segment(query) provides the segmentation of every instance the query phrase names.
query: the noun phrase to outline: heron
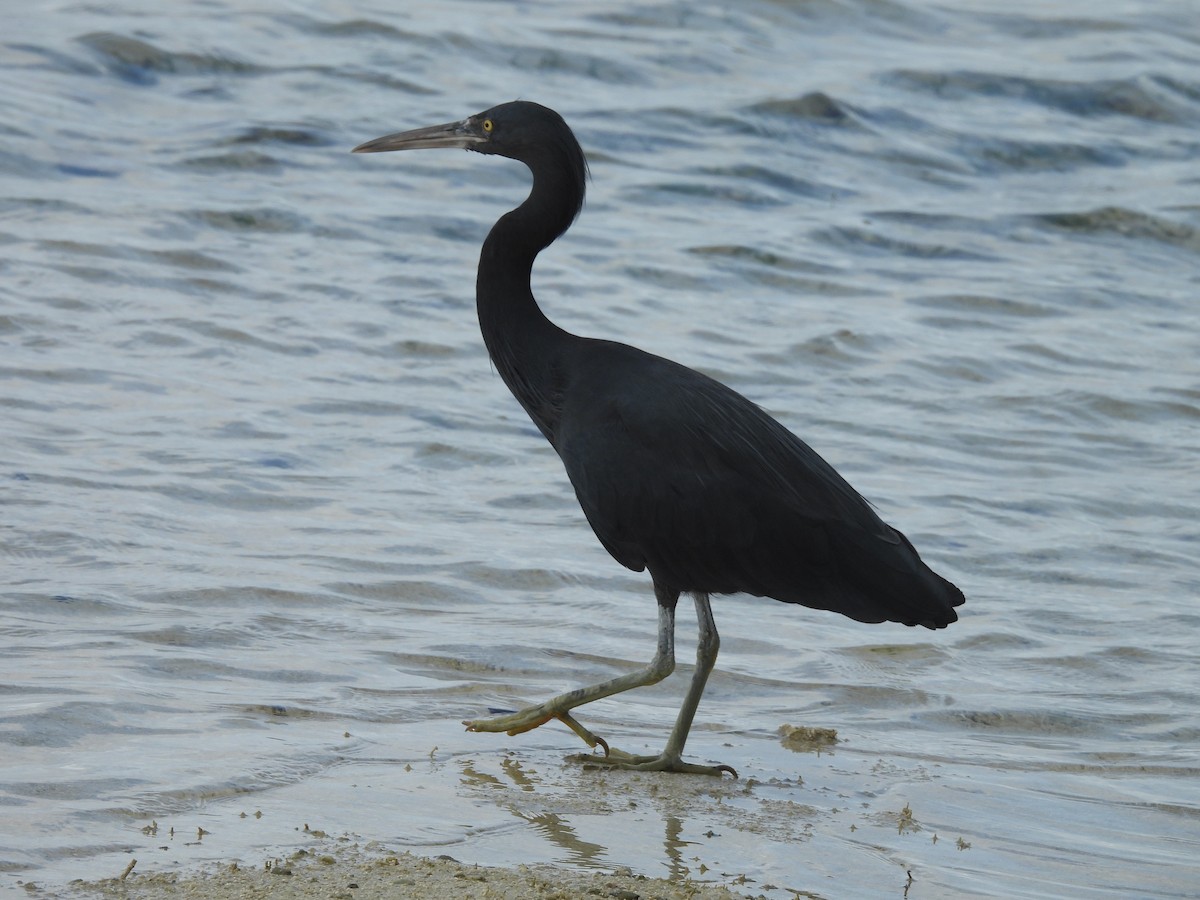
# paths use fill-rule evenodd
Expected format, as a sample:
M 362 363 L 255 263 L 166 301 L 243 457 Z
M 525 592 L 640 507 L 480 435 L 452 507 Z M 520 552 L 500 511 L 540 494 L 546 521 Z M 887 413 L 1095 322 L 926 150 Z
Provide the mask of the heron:
M 483 242 L 476 280 L 477 313 L 484 343 L 498 374 L 560 458 L 587 521 L 606 551 L 627 569 L 650 574 L 658 612 L 657 647 L 646 667 L 510 713 L 463 722 L 468 731 L 520 734 L 557 719 L 575 731 L 594 752 L 583 758 L 625 769 L 717 775 L 738 773 L 728 765 L 703 765 L 683 760 L 684 747 L 720 645 L 710 597 L 740 593 L 842 614 L 862 623 L 892 622 L 938 630 L 956 621 L 964 593 L 925 564 L 904 534 L 884 522 L 869 503 L 809 445 L 744 396 L 705 374 L 623 343 L 576 335 L 557 326 L 541 310 L 531 290 L 531 271 L 538 254 L 567 231 L 583 208 L 588 168 L 581 145 L 559 112 L 533 102 L 514 100 L 454 122 L 388 134 L 355 147 L 354 153 L 453 148 L 506 157 L 527 165 L 533 182 L 526 200 L 498 219 Z M 641 756 L 620 752 L 580 723 L 571 712 L 584 704 L 664 680 L 675 667 L 674 633 L 677 601 L 685 592 L 693 598 L 698 624 L 696 667 L 663 752 Z

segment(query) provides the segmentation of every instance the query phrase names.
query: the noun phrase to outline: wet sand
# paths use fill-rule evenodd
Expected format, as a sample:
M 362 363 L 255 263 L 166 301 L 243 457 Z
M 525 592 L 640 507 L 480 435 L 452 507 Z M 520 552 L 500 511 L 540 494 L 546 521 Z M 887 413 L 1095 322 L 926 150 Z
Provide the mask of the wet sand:
M 189 803 L 186 809 L 132 818 L 119 843 L 64 846 L 52 876 L 7 881 L 31 897 L 223 898 L 522 897 L 710 898 L 818 896 L 836 884 L 841 895 L 872 896 L 917 882 L 927 889 L 955 890 L 978 875 L 970 833 L 955 785 L 947 783 L 940 766 L 858 751 L 829 728 L 784 726 L 773 742 L 722 732 L 722 756 L 742 763 L 742 778 L 672 777 L 589 766 L 548 748 L 485 754 L 440 752 L 401 766 L 394 758 L 350 759 L 320 775 L 255 796 L 228 786 Z M 561 741 L 555 732 L 541 732 L 526 738 L 529 743 Z M 712 734 L 701 728 L 701 744 L 715 748 Z
M 699 883 L 688 879 L 675 882 L 638 876 L 628 872 L 594 873 L 548 866 L 499 868 L 465 865 L 447 856 L 427 858 L 346 841 L 331 841 L 314 849 L 300 849 L 286 858 L 270 858 L 254 868 L 233 863 L 196 872 L 159 872 L 139 877 L 135 868 L 126 875 L 93 882 L 74 882 L 69 887 L 76 896 L 120 897 L 135 900 L 184 900 L 188 898 L 231 900 L 252 897 L 262 900 L 370 900 L 374 898 L 412 898 L 416 900 L 451 900 L 455 898 L 596 898 L 683 900 L 733 900 L 740 897 L 723 886 Z M 26 890 L 30 896 L 40 896 L 36 888 Z

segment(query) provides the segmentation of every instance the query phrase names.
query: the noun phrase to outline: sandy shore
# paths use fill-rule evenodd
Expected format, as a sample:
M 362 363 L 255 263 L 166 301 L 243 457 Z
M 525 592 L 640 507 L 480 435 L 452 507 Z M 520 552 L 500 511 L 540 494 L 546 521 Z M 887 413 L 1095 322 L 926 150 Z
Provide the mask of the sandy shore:
M 725 887 L 686 880 L 675 882 L 624 873 L 591 873 L 547 866 L 499 868 L 464 865 L 446 856 L 431 859 L 343 841 L 330 841 L 326 846 L 298 851 L 286 858 L 269 859 L 254 867 L 232 864 L 191 872 L 160 872 L 142 876 L 133 869 L 123 879 L 118 877 L 94 882 L 74 882 L 68 887 L 74 896 L 128 898 L 132 900 L 245 900 L 399 900 L 458 900 L 462 898 L 537 898 L 541 900 L 573 900 L 577 898 L 616 898 L 620 900 L 740 900 L 746 896 L 733 893 Z M 26 891 L 35 898 L 39 893 L 36 888 Z

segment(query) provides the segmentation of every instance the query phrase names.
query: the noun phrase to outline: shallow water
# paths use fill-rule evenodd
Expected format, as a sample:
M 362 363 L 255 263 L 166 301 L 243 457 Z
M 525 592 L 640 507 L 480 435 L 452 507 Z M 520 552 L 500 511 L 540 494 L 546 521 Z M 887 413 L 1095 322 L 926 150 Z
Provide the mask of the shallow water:
M 236 856 L 252 862 L 311 827 L 488 864 L 544 861 L 710 879 L 766 897 L 899 895 L 911 871 L 910 897 L 1194 897 L 1200 847 L 1199 557 L 1200 427 L 1200 26 L 1192 4 L 1062 3 L 753 2 L 721 7 L 495 3 L 357 6 L 303 0 L 287 4 L 237 3 L 46 5 L 7 17 L 0 52 L 0 572 L 0 888 L 116 875 L 135 855 L 139 871 Z M 534 287 L 550 316 L 572 331 L 630 341 L 718 376 L 773 412 L 828 458 L 969 597 L 958 625 L 938 634 L 871 625 L 740 596 L 716 601 L 723 650 L 688 750 L 739 768 L 739 782 L 601 773 L 562 761 L 579 743 L 558 726 L 515 738 L 464 734 L 458 720 L 631 670 L 651 656 L 655 615 L 647 578 L 620 569 L 592 538 L 557 460 L 489 367 L 473 314 L 474 259 L 492 220 L 523 197 L 528 177 L 517 163 L 448 152 L 355 158 L 347 149 L 384 132 L 454 119 L 519 95 L 559 108 L 587 147 L 594 181 L 582 219 L 538 264 Z M 625 750 L 659 749 L 691 667 L 662 684 L 581 711 L 581 718 Z M 819 752 L 790 750 L 775 731 L 783 723 L 837 729 L 842 742 Z M 691 618 L 682 614 L 680 662 L 690 660 Z

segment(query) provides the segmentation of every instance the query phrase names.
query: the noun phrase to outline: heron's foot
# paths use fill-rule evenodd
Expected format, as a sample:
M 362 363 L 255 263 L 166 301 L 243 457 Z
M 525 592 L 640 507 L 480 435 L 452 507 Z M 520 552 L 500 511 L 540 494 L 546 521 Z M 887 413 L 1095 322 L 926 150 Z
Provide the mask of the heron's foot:
M 570 728 L 591 748 L 599 746 L 604 750 L 606 757 L 609 752 L 609 746 L 605 740 L 597 736 L 579 722 L 567 711 L 556 711 L 548 704 L 544 703 L 512 713 L 488 719 L 467 720 L 463 722 L 469 732 L 503 732 L 511 736 L 527 732 L 541 726 L 552 719 L 557 719 Z
M 739 774 L 730 766 L 722 764 L 708 766 L 684 762 L 680 757 L 666 754 L 652 755 L 633 755 L 617 749 L 607 749 L 604 757 L 585 754 L 579 754 L 568 758 L 573 761 L 634 771 L 711 775 L 719 777 L 727 773 L 737 780 Z

